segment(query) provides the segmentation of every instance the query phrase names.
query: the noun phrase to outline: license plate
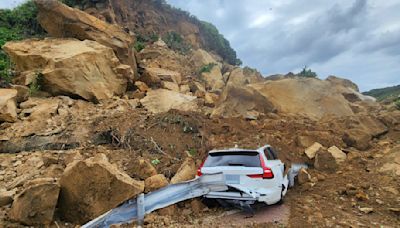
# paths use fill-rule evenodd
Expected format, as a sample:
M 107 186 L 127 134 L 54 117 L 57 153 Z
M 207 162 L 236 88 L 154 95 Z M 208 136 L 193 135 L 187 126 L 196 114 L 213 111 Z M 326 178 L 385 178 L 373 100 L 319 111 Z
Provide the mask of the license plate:
M 227 184 L 240 184 L 240 175 L 231 175 L 227 174 L 226 176 L 225 174 L 225 180 Z

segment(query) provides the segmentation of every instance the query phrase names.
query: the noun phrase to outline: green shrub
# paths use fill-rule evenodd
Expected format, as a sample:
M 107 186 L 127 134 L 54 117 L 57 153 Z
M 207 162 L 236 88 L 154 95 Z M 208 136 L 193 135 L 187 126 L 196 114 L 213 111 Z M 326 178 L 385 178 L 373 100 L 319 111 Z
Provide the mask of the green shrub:
M 398 110 L 399 109 L 400 111 L 400 98 L 398 98 L 398 99 L 394 101 L 394 103 Z
M 205 42 L 209 49 L 214 51 L 221 56 L 224 60 L 230 64 L 235 65 L 242 65 L 242 61 L 241 60 L 237 58 L 236 53 L 231 47 L 229 41 L 224 38 L 223 35 L 221 35 L 216 27 L 210 23 L 202 21 L 200 21 L 199 24 L 200 31 L 205 40 Z
M 211 63 L 207 64 L 201 67 L 199 71 L 200 75 L 202 73 L 208 72 L 207 73 L 211 72 L 211 71 L 216 64 L 214 63 Z
M 138 52 L 139 52 L 143 49 L 145 48 L 145 43 L 144 43 L 140 41 L 136 41 L 134 45 L 134 49 Z
M 150 162 L 154 165 L 157 165 L 161 163 L 162 162 L 158 159 L 154 159 Z
M 312 78 L 316 78 L 317 76 L 317 74 L 310 69 L 307 69 L 307 66 L 305 66 L 300 73 L 297 74 L 297 76 L 304 77 Z
M 36 77 L 29 86 L 29 93 L 31 96 L 34 95 L 41 90 L 43 82 L 43 74 L 39 73 L 36 73 Z
M 187 54 L 190 50 L 190 45 L 186 43 L 182 37 L 177 33 L 172 31 L 173 32 L 169 32 L 163 36 L 163 40 L 167 45 L 169 48 L 173 50 L 183 54 Z
M 36 6 L 31 0 L 13 9 L 0 9 L 0 46 L 2 47 L 6 42 L 16 40 L 20 40 L 26 38 L 35 37 L 39 37 L 44 36 L 45 32 L 44 31 L 39 24 L 37 20 L 37 10 Z M 0 79 L 10 83 L 12 76 L 11 71 L 12 65 L 10 60 L 6 53 L 1 49 L 0 52 Z

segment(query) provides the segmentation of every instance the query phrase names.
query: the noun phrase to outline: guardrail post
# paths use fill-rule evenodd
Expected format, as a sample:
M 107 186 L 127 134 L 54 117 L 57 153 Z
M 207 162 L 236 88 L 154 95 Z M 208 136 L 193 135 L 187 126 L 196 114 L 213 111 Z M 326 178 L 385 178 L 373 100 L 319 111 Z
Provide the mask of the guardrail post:
M 142 193 L 138 196 L 137 201 L 137 220 L 138 226 L 143 226 L 144 222 L 145 209 L 144 194 Z

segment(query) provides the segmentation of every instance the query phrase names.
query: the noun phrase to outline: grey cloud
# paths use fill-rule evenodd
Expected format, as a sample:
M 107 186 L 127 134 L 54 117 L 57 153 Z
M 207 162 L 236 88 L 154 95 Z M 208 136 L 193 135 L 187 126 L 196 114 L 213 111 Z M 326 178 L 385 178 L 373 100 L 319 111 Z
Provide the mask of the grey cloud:
M 186 0 L 167 0 L 173 5 L 189 11 L 201 19 L 211 21 L 227 37 L 245 64 L 257 68 L 264 74 L 284 73 L 297 70 L 303 66 L 308 65 L 323 77 L 333 73 L 352 79 L 363 89 L 370 89 L 385 84 L 400 84 L 400 64 L 394 64 L 400 62 L 400 4 L 399 0 L 389 0 L 384 2 L 377 0 L 330 1 L 308 0 L 284 0 L 280 1 L 240 0 Z M 249 26 L 258 18 L 266 15 L 271 19 L 264 24 L 254 27 Z M 222 10 L 226 13 L 219 17 L 216 12 Z

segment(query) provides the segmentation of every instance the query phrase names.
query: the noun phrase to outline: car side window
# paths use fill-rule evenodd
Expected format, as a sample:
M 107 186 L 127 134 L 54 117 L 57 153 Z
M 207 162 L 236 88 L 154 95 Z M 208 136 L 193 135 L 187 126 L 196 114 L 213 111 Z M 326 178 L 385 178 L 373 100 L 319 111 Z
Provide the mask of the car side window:
M 264 153 L 266 158 L 268 159 L 266 160 L 274 160 L 274 158 L 270 151 L 269 151 L 267 147 L 265 150 L 264 148 Z
M 275 150 L 273 148 L 269 147 L 270 148 L 267 148 L 273 158 L 273 160 L 277 160 L 278 158 L 277 154 Z

